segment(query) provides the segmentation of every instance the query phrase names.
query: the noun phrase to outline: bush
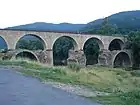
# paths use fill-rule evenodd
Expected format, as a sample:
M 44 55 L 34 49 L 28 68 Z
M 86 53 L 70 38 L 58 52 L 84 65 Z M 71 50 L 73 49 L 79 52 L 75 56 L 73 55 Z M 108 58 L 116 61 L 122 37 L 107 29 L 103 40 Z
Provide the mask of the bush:
M 79 64 L 75 63 L 70 63 L 69 65 L 68 63 L 68 68 L 69 68 L 74 71 L 79 72 L 81 68 L 81 66 Z
M 124 67 L 123 69 L 127 71 L 132 71 L 134 69 L 131 67 Z
M 136 90 L 129 92 L 125 93 L 121 93 L 120 96 L 121 100 L 122 100 L 126 103 L 123 105 L 140 105 L 140 90 Z
M 66 72 L 63 70 L 59 68 L 50 68 L 50 73 L 51 73 L 55 74 L 53 73 L 61 75 L 66 75 Z
M 140 77 L 140 71 L 133 71 L 132 70 L 131 75 L 136 77 Z

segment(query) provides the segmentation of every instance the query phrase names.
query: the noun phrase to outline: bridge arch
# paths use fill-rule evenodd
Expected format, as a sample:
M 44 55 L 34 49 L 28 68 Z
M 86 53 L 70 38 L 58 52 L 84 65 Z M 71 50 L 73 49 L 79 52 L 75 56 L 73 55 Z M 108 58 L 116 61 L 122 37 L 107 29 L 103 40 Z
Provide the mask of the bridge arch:
M 85 45 L 89 40 L 95 40 L 97 42 L 100 49 L 100 50 L 104 49 L 104 46 L 103 41 L 96 37 L 93 37 L 86 39 L 83 44 L 83 50 Z
M 84 53 L 86 57 L 86 65 L 93 65 L 98 63 L 99 53 L 103 48 L 104 50 L 104 46 L 103 43 L 100 39 L 93 37 L 88 39 L 87 39 L 84 44 L 83 49 Z
M 24 59 L 28 59 L 39 62 L 39 59 L 35 53 L 31 51 L 27 50 L 20 50 L 22 51 L 18 51 L 12 58 L 17 58 L 15 59 L 19 58 Z
M 78 44 L 75 39 L 69 36 L 61 36 L 59 37 L 54 40 L 53 46 L 52 50 L 53 48 L 53 64 L 56 65 L 67 65 L 67 60 L 69 56 L 69 50 L 77 50 L 78 48 Z
M 6 39 L 1 35 L 0 36 L 0 49 L 8 49 L 8 44 Z
M 61 36 L 57 37 L 53 42 L 52 47 L 53 49 L 54 45 L 56 42 L 57 41 L 62 38 L 66 38 L 72 41 L 74 51 L 75 50 L 77 50 L 79 48 L 78 43 L 73 37 L 69 36 Z
M 122 50 L 124 46 L 124 42 L 120 39 L 113 39 L 110 43 L 108 49 L 108 50 L 112 51 L 115 50 Z
M 125 51 L 121 51 L 119 52 L 114 56 L 113 61 L 113 67 L 130 67 L 131 65 L 131 59 L 130 55 L 126 52 Z
M 44 39 L 40 36 L 36 34 L 25 34 L 21 36 L 20 36 L 16 42 L 15 43 L 14 48 L 17 49 L 17 46 L 19 42 L 25 38 L 26 40 L 33 39 L 33 38 L 40 41 L 41 45 L 43 48 L 40 50 L 44 50 L 47 49 L 47 44 L 45 40 L 46 39 Z

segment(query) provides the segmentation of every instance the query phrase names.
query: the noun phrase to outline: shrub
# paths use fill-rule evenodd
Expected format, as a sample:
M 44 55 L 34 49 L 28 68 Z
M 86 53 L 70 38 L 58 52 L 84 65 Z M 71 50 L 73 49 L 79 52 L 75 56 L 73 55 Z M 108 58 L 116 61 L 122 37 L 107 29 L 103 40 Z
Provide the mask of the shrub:
M 132 70 L 131 75 L 136 77 L 140 77 L 140 71 L 133 71 Z
M 134 69 L 131 67 L 124 67 L 123 69 L 127 71 L 132 71 Z
M 140 90 L 133 90 L 133 91 L 125 93 L 121 93 L 120 95 L 121 101 L 122 99 L 125 103 L 125 105 L 139 105 L 140 103 Z
M 70 63 L 69 65 L 68 63 L 68 68 L 69 68 L 74 71 L 79 72 L 81 68 L 81 66 L 79 64 L 75 63 Z
M 65 70 L 63 70 L 59 68 L 50 68 L 51 73 L 53 73 L 61 75 L 66 75 L 66 74 Z

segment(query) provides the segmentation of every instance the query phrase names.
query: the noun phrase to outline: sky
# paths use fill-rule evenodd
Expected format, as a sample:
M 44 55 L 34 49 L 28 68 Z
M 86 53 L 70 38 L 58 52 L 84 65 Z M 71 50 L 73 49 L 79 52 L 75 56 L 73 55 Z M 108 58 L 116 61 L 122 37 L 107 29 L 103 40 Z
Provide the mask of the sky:
M 97 19 L 106 17 L 112 14 L 117 13 L 122 11 L 139 10 L 140 10 L 140 0 L 0 0 L 0 28 L 2 28 L 19 25 L 31 23 L 35 22 L 39 22 L 58 23 L 65 22 L 77 24 L 78 23 L 87 23 Z

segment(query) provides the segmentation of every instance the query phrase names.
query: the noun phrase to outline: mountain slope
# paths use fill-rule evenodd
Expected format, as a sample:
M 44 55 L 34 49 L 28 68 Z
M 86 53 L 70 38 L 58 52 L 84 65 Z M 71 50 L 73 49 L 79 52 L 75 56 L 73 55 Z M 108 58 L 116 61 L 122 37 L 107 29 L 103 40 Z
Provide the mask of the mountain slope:
M 122 12 L 115 14 L 112 15 L 108 17 L 107 16 L 108 24 L 110 24 L 114 27 L 116 28 L 119 33 L 126 34 L 130 32 L 131 31 L 133 31 L 140 30 L 140 10 L 136 10 L 138 11 L 128 11 Z M 87 32 L 88 34 L 88 32 L 97 30 L 101 29 L 102 23 L 103 23 L 105 19 L 99 19 L 94 21 L 93 21 L 89 23 L 80 31 L 85 32 Z
M 8 29 L 14 29 L 25 30 L 29 30 L 44 31 L 59 31 L 62 32 L 60 31 L 65 32 L 75 32 L 86 26 L 85 24 L 78 24 L 64 23 L 56 24 L 41 22 L 37 22 L 35 23 L 29 24 L 17 26 L 5 28 Z
M 38 22 L 30 24 L 23 25 L 11 27 L 5 28 L 7 29 L 11 29 L 28 30 L 45 31 L 51 31 L 68 32 L 75 32 L 80 31 L 84 33 L 97 33 L 98 35 L 98 30 L 100 30 L 105 19 L 98 19 L 96 20 L 91 22 L 87 24 L 75 24 L 65 23 L 55 24 L 42 22 Z M 117 34 L 127 34 L 131 31 L 133 31 L 140 30 L 140 10 L 135 10 L 137 11 L 128 11 L 122 12 L 115 14 L 112 15 L 108 17 L 107 16 L 108 24 L 111 24 L 112 27 L 115 28 Z

